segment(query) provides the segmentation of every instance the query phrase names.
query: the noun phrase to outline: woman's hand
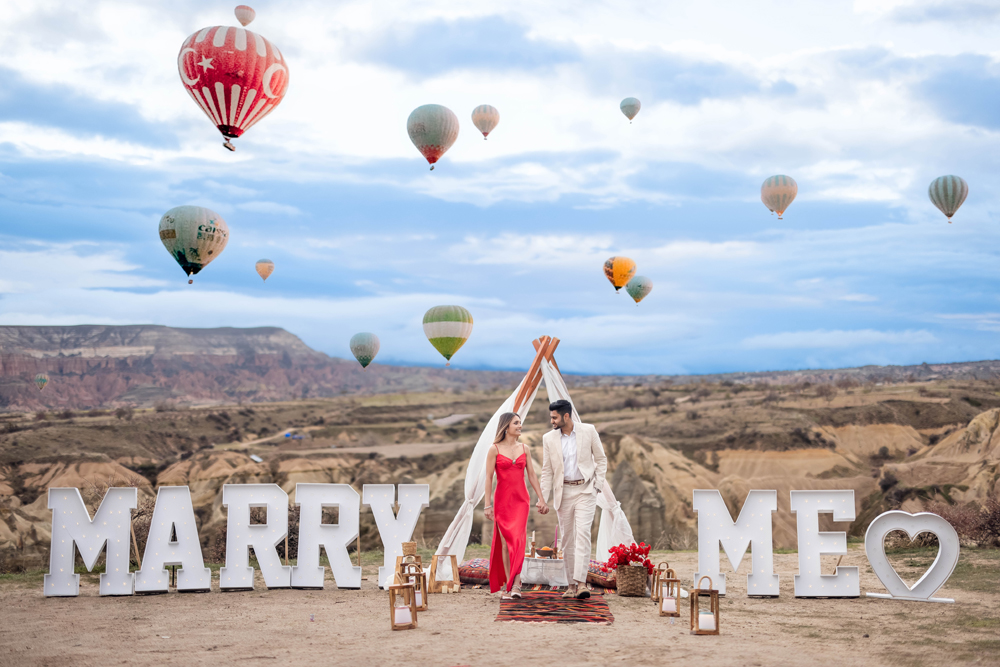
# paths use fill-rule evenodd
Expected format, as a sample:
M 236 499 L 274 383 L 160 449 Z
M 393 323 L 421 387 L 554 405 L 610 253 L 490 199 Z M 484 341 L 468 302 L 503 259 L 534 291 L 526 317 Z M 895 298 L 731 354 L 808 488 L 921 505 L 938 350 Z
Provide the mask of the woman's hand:
M 549 511 L 547 504 L 542 500 L 540 498 L 536 504 L 536 507 L 540 514 L 543 515 L 547 514 Z
M 485 509 L 485 515 L 488 520 L 493 521 L 494 521 L 494 510 L 492 506 Z

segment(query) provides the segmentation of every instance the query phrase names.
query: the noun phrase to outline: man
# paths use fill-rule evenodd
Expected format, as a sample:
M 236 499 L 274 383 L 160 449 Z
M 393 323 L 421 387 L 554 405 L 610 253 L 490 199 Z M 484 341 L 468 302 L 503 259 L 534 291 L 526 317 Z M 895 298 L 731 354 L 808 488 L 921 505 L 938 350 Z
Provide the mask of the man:
M 563 598 L 587 599 L 590 595 L 585 585 L 591 553 L 591 529 L 596 507 L 596 500 L 605 483 L 607 459 L 596 428 L 590 424 L 574 423 L 572 417 L 572 406 L 566 399 L 550 403 L 550 419 L 553 429 L 543 437 L 543 457 L 541 479 L 542 498 L 547 500 L 551 489 L 552 504 L 557 514 L 569 587 Z

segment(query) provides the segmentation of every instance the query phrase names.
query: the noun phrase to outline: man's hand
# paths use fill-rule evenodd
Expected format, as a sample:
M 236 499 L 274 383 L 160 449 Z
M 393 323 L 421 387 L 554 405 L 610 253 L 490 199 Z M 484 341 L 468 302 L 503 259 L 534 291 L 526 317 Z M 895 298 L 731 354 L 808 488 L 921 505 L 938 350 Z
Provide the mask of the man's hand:
M 543 500 L 539 499 L 536 504 L 536 508 L 541 515 L 546 515 L 549 511 L 547 504 Z

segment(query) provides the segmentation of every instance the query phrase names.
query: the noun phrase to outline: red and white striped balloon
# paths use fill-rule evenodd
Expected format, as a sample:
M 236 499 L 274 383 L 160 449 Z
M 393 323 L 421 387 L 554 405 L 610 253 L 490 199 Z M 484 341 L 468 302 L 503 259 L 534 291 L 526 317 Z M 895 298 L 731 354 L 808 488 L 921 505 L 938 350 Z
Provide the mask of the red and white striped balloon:
M 265 38 L 247 29 L 224 26 L 213 26 L 201 30 L 189 36 L 184 42 L 178 56 L 178 68 L 181 80 L 187 91 L 227 140 L 224 144 L 227 149 L 236 150 L 227 139 L 237 138 L 271 112 L 282 100 L 287 90 L 289 79 L 287 64 L 279 50 Z

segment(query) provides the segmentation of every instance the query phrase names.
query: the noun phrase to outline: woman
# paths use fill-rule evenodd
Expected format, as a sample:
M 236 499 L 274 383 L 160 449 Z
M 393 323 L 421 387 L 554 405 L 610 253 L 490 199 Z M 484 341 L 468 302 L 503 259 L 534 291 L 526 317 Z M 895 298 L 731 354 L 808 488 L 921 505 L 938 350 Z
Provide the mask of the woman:
M 520 573 L 523 563 L 526 540 L 526 526 L 529 509 L 529 498 L 524 477 L 526 469 L 528 479 L 539 500 L 536 506 L 541 514 L 548 513 L 548 507 L 542 498 L 541 489 L 525 445 L 517 442 L 522 430 L 521 420 L 516 413 L 507 412 L 501 415 L 495 440 L 489 451 L 486 466 L 486 518 L 494 522 L 494 529 L 491 549 L 489 575 L 491 593 L 500 590 L 506 585 L 506 593 L 502 595 L 502 599 L 521 598 Z M 497 478 L 496 493 L 493 497 L 493 479 L 495 473 Z

